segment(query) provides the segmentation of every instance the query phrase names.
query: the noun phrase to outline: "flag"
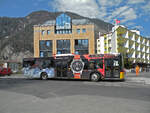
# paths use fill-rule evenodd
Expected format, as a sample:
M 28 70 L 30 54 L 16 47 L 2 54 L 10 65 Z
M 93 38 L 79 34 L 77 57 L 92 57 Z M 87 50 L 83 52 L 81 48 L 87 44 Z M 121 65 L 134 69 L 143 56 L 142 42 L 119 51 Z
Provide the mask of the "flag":
M 116 19 L 116 24 L 119 24 L 120 22 L 120 20 Z

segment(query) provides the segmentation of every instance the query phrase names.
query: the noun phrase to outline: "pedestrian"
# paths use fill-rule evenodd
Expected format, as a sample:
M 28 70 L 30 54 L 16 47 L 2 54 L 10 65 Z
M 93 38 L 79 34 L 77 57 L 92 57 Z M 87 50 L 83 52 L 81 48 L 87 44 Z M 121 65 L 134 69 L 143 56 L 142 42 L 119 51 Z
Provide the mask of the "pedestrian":
M 138 65 L 137 65 L 135 69 L 136 73 L 136 76 L 140 75 L 139 74 L 139 69 L 140 69 Z

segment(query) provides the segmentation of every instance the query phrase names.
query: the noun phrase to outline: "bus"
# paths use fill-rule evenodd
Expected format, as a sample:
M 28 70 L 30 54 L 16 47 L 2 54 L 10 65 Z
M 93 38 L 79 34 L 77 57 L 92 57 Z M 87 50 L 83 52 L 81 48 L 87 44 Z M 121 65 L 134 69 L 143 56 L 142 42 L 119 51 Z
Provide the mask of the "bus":
M 43 80 L 45 80 L 49 78 L 55 78 L 74 79 L 86 79 L 97 82 L 96 81 L 108 79 L 119 80 L 124 80 L 125 72 L 124 73 L 124 68 L 123 59 L 121 54 L 108 54 L 82 55 L 66 54 L 62 54 L 60 55 L 55 55 L 51 57 L 35 58 L 24 58 L 23 61 L 23 71 L 25 76 L 31 78 L 39 78 Z

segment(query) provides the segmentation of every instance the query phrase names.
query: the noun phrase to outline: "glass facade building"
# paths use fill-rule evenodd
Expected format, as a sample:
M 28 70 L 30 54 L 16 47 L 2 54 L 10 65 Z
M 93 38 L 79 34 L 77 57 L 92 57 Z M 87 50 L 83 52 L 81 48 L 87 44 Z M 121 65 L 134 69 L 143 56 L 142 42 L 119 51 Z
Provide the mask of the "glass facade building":
M 52 54 L 52 41 L 50 40 L 40 40 L 40 43 L 39 41 L 40 47 L 39 45 L 40 49 L 39 47 L 40 53 L 40 55 L 38 56 L 43 57 L 50 57 Z
M 71 24 L 71 18 L 67 15 L 63 13 L 64 14 L 62 14 L 56 18 L 56 26 L 55 33 L 58 34 L 68 34 L 72 33 Z
M 70 40 L 57 40 L 57 54 L 69 54 L 70 52 Z
M 88 46 L 89 48 L 88 43 L 88 39 L 78 39 L 80 40 L 75 40 L 75 54 L 80 54 L 81 55 L 90 53 L 88 51 Z

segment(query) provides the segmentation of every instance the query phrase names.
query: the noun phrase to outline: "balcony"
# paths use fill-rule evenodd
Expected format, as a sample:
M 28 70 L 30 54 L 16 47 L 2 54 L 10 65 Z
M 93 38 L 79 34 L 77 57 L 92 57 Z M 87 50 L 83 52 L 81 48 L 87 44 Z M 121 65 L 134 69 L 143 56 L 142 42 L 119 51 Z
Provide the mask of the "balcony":
M 125 38 L 129 39 L 128 32 L 128 30 L 125 35 Z
M 149 55 L 148 54 L 146 58 L 147 58 L 148 61 L 149 59 Z
M 149 48 L 147 48 L 146 53 L 149 53 Z
M 142 44 L 146 45 L 145 44 L 145 39 L 143 39 Z
M 141 53 L 139 53 L 137 57 L 137 58 L 141 58 Z
M 135 42 L 130 40 L 129 43 L 129 49 L 135 49 Z
M 149 46 L 149 39 L 146 44 L 146 46 Z
M 138 43 L 140 43 L 140 37 L 138 37 L 137 42 Z
M 131 39 L 133 41 L 135 41 L 135 35 L 134 33 Z
M 129 40 L 126 40 L 125 44 L 124 42 L 124 47 L 127 48 L 129 48 Z
M 141 58 L 144 59 L 145 59 L 145 53 L 144 53 Z
M 133 52 L 131 58 L 135 58 L 135 52 Z
M 140 44 L 137 49 L 137 51 L 140 51 Z
M 142 50 L 142 52 L 145 52 L 145 45 Z

